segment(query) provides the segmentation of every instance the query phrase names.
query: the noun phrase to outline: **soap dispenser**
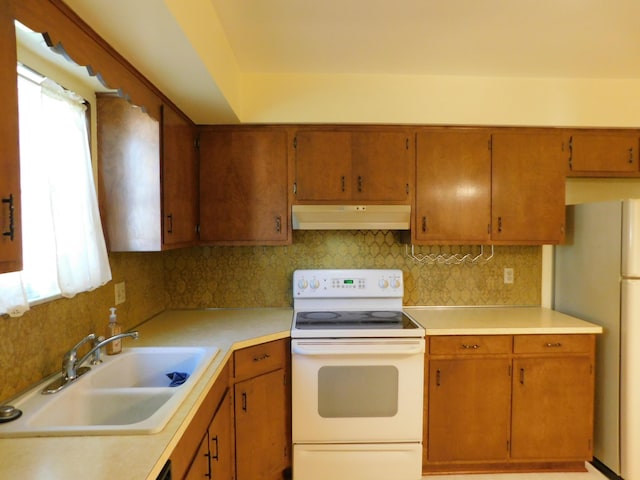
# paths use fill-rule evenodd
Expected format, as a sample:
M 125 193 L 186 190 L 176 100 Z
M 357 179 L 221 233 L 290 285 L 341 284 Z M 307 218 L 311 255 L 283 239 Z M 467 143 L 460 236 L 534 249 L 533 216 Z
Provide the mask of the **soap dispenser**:
M 110 310 L 109 323 L 107 327 L 106 337 L 108 338 L 118 334 L 122 333 L 121 325 L 117 322 L 116 309 L 115 307 L 111 307 Z M 112 355 L 120 353 L 122 350 L 122 339 L 118 339 L 110 342 L 105 346 L 107 355 Z

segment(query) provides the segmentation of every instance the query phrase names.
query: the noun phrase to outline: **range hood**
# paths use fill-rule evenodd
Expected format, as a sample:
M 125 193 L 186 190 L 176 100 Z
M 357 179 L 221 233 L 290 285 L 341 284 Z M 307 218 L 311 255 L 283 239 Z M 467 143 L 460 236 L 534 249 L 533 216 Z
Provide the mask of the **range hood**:
M 411 209 L 410 205 L 292 205 L 292 224 L 294 230 L 409 230 Z

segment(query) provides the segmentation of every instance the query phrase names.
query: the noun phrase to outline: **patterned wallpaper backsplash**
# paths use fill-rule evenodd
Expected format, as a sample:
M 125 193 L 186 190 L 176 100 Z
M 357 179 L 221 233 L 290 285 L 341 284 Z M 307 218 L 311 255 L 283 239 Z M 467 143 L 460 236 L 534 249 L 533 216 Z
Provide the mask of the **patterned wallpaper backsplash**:
M 405 247 L 394 232 L 334 232 L 295 231 L 292 246 L 276 247 L 199 247 L 152 253 L 118 253 L 109 255 L 114 281 L 91 292 L 80 294 L 71 299 L 59 299 L 35 306 L 21 318 L 0 317 L 0 363 L 3 367 L 0 385 L 0 403 L 60 369 L 62 354 L 89 332 L 103 332 L 108 319 L 108 308 L 114 304 L 114 283 L 126 281 L 126 302 L 118 307 L 118 317 L 125 330 L 133 327 L 167 308 L 258 307 L 286 307 L 292 304 L 291 278 L 293 270 L 304 268 L 396 268 L 404 271 L 406 305 L 539 305 L 541 300 L 542 247 L 496 247 L 494 256 L 488 263 L 472 265 L 426 265 L 417 263 L 407 257 Z M 416 253 L 423 254 L 445 252 L 478 254 L 478 247 L 416 247 Z M 503 283 L 503 267 L 513 267 L 515 280 L 510 286 Z
M 401 243 L 397 233 L 384 231 L 294 231 L 293 244 L 289 246 L 273 247 L 219 246 L 182 249 L 164 253 L 165 284 L 168 308 L 243 307 L 280 307 L 292 305 L 291 277 L 294 270 L 308 268 L 387 268 L 400 269 L 405 273 L 405 305 L 541 305 L 541 287 L 542 249 L 536 246 L 495 247 L 493 259 L 485 263 L 453 265 L 443 264 L 421 264 L 408 257 L 406 246 Z M 470 251 L 475 258 L 480 252 L 478 246 L 434 247 L 415 247 L 415 254 L 457 253 L 461 256 Z M 503 270 L 506 266 L 514 269 L 514 283 L 505 285 L 503 281 Z M 485 247 L 485 257 L 490 252 Z

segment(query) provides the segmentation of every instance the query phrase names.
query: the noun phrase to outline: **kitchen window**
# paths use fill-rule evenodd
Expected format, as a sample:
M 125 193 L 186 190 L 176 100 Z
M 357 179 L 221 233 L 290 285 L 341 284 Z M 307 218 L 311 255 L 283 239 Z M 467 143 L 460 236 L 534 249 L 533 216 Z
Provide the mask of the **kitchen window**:
M 18 78 L 23 258 L 24 269 L 20 272 L 0 275 L 0 313 L 8 313 L 13 316 L 19 316 L 29 309 L 29 304 L 60 296 L 71 297 L 78 293 L 95 289 L 112 279 L 100 219 L 92 170 L 87 128 L 86 105 L 83 99 L 74 93 L 24 67 L 18 65 Z

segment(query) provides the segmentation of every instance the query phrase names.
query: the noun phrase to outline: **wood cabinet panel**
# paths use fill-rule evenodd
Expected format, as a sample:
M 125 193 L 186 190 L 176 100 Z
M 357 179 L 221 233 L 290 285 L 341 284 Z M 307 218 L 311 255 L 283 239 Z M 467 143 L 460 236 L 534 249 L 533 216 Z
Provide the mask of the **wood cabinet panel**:
M 510 358 L 431 359 L 429 370 L 428 455 L 428 461 L 484 461 L 507 460 L 509 452 L 510 408 L 511 397 Z
M 22 249 L 19 144 L 18 123 L 18 99 L 16 66 L 17 62 L 14 17 L 10 2 L 0 2 L 0 74 L 0 92 L 2 96 L 2 113 L 0 117 L 0 191 L 0 273 L 22 270 Z
M 594 335 L 570 335 L 566 334 L 552 335 L 546 335 L 519 335 L 514 337 L 514 353 L 518 354 L 531 353 L 539 354 L 540 353 L 556 354 L 563 353 L 591 353 L 594 347 Z
M 373 202 L 410 203 L 413 195 L 414 171 L 414 143 L 410 132 L 402 130 L 345 128 L 341 129 L 314 130 L 300 129 L 295 132 L 295 201 L 303 203 L 315 202 L 338 203 Z
M 568 138 L 564 141 L 568 144 L 568 176 L 577 173 L 639 173 L 639 163 L 638 159 L 639 151 L 640 132 L 636 130 L 573 130 L 566 134 Z
M 195 456 L 184 477 L 184 480 L 202 480 L 206 478 L 211 478 L 210 456 L 209 443 L 209 439 L 207 434 L 205 434 L 200 443 Z
M 489 129 L 428 129 L 417 132 L 416 149 L 416 204 L 414 222 L 414 243 L 434 243 L 454 241 L 458 243 L 486 243 L 490 237 L 491 207 L 491 134 Z
M 438 336 L 430 337 L 429 344 L 429 353 L 432 355 L 475 355 L 498 354 L 506 354 L 511 353 L 512 347 L 512 337 L 501 335 L 474 335 L 470 336 L 466 335 L 454 335 L 450 336 Z
M 492 140 L 492 241 L 499 243 L 527 244 L 546 243 L 554 244 L 564 241 L 565 221 L 565 184 L 564 167 L 562 161 L 562 134 L 553 130 L 536 130 L 511 130 L 494 132 Z
M 196 137 L 196 130 L 194 125 L 169 106 L 164 106 L 162 110 L 162 135 L 161 139 L 162 151 L 162 192 L 163 210 L 162 214 L 163 230 L 163 245 L 167 247 L 172 246 L 183 246 L 194 245 L 197 241 L 198 205 L 198 154 L 195 143 Z
M 237 380 L 241 380 L 262 374 L 274 370 L 284 368 L 286 364 L 287 349 L 287 343 L 281 340 L 277 340 L 234 351 L 234 376 Z
M 284 369 L 280 369 L 235 384 L 236 468 L 237 480 L 269 480 L 282 477 L 282 473 L 288 464 L 287 417 L 285 409 L 286 404 L 286 373 Z
M 413 188 L 414 150 L 414 143 L 407 133 L 401 131 L 397 132 L 379 131 L 367 131 L 365 132 L 353 132 L 352 137 L 352 195 L 354 200 L 371 201 L 404 202 L 410 201 Z
M 256 128 L 221 128 L 208 127 L 200 129 L 200 241 L 205 244 L 260 244 L 269 245 L 290 243 L 290 236 L 287 185 L 287 134 L 284 129 Z
M 212 420 L 208 430 L 209 453 L 211 480 L 230 480 L 234 479 L 235 467 L 234 429 L 233 422 L 233 398 L 232 389 L 226 390 L 226 392 Z
M 582 461 L 590 459 L 592 454 L 591 448 L 593 425 L 593 364 L 591 358 L 583 356 L 539 358 L 518 358 L 514 360 L 513 391 L 512 436 L 511 454 L 513 459 L 544 460 L 573 460 Z
M 296 174 L 296 199 L 300 201 L 345 201 L 351 198 L 352 155 L 351 150 L 351 133 L 344 131 L 298 131 L 295 136 L 296 152 L 295 166 Z
M 104 223 L 107 245 L 110 251 L 157 251 L 162 249 L 160 134 L 160 123 L 119 96 L 108 94 L 98 94 L 97 99 L 97 135 L 99 160 L 98 171 L 100 208 Z

